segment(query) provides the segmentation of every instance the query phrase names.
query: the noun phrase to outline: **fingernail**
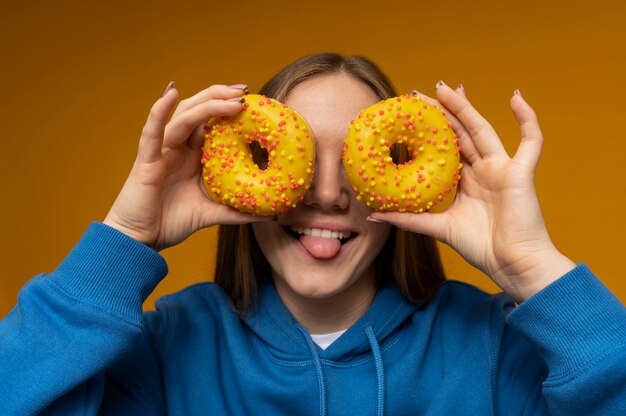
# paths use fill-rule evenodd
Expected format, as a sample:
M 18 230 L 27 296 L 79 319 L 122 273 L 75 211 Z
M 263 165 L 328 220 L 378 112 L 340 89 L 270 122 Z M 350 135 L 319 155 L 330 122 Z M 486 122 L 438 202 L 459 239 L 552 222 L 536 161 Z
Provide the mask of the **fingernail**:
M 514 95 L 520 95 L 518 96 L 522 97 L 522 95 L 519 89 L 515 89 L 514 91 Z
M 420 95 L 420 92 L 419 91 L 414 89 L 414 91 L 413 89 L 410 93 L 410 96 L 416 96 Z
M 245 84 L 232 84 L 234 85 L 230 85 L 229 88 L 241 90 L 243 90 L 245 94 L 248 94 L 249 92 L 248 86 Z
M 441 80 L 436 83 L 436 88 L 438 88 L 442 86 L 446 85 L 444 81 Z
M 232 102 L 238 102 L 243 103 L 245 102 L 245 98 L 243 97 L 235 97 L 233 98 L 228 99 L 225 101 Z
M 171 81 L 167 86 L 163 94 L 164 97 L 171 89 L 175 87 L 175 82 L 173 81 Z
M 464 87 L 462 83 L 459 83 L 457 87 L 457 89 L 465 90 L 464 89 Z
M 383 224 L 386 222 L 370 217 L 372 216 L 369 216 L 365 219 L 368 221 L 374 223 Z

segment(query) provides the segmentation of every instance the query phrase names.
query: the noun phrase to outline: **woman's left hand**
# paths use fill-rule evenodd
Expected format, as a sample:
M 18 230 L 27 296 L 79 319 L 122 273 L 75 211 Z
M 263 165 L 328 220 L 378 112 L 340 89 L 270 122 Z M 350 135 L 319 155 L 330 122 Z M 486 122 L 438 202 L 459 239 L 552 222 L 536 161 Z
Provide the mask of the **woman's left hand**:
M 441 213 L 408 214 L 404 213 L 373 213 L 371 217 L 410 231 L 428 235 L 451 246 L 468 262 L 482 271 L 518 302 L 525 300 L 573 268 L 575 264 L 556 249 L 551 240 L 545 225 L 534 186 L 534 174 L 540 157 L 543 140 L 536 115 L 517 90 L 511 99 L 511 107 L 520 125 L 521 141 L 516 153 L 511 159 L 507 153 L 500 139 L 492 127 L 473 107 L 468 100 L 462 87 L 455 90 L 440 82 L 437 91 L 438 105 L 443 105 L 458 137 L 464 166 L 461 172 L 462 177 L 455 200 L 447 210 Z

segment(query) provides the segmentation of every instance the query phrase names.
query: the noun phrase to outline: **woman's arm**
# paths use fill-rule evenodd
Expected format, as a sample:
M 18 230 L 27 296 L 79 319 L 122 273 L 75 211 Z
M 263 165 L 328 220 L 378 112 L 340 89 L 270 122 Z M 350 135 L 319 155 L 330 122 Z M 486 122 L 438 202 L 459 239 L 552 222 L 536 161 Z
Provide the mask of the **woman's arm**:
M 462 88 L 455 90 L 439 83 L 436 96 L 447 111 L 459 139 L 463 161 L 462 178 L 455 201 L 446 212 L 421 214 L 375 213 L 372 217 L 411 231 L 427 234 L 449 245 L 456 250 L 470 263 L 485 273 L 520 305 L 508 315 L 509 329 L 515 335 L 502 337 L 497 383 L 499 395 L 498 404 L 509 410 L 526 408 L 531 414 L 547 404 L 553 414 L 573 415 L 594 414 L 603 415 L 626 414 L 626 309 L 584 265 L 577 266 L 554 246 L 547 231 L 534 187 L 534 174 L 541 152 L 543 139 L 535 113 L 517 91 L 511 99 L 511 108 L 520 125 L 521 142 L 514 156 L 509 157 L 494 129 L 471 105 Z M 545 362 L 547 371 L 542 375 L 536 364 L 521 362 L 524 353 L 535 350 Z M 513 401 L 522 397 L 520 392 L 527 392 L 529 400 Z M 525 339 L 531 350 L 523 346 L 519 336 Z
M 142 302 L 167 272 L 167 267 L 162 257 L 153 250 L 103 224 L 94 223 L 65 260 L 53 273 L 41 275 L 28 282 L 19 294 L 18 304 L 0 324 L 0 402 L 0 414 L 9 415 L 36 414 L 54 403 L 59 414 L 72 414 L 69 410 L 79 410 L 80 414 L 98 408 L 104 384 L 101 374 L 104 369 L 134 347 L 142 332 Z
M 180 103 L 176 108 L 178 93 L 172 87 L 154 104 L 141 135 L 136 161 L 126 182 L 103 224 L 92 224 L 76 247 L 55 272 L 32 279 L 21 291 L 17 305 L 0 324 L 0 414 L 33 414 L 45 408 L 54 409 L 58 414 L 94 413 L 100 403 L 104 386 L 103 371 L 133 349 L 143 338 L 142 303 L 167 272 L 166 263 L 156 251 L 180 243 L 198 229 L 221 223 L 243 223 L 268 219 L 248 216 L 210 200 L 203 188 L 200 173 L 200 163 L 204 124 L 212 117 L 237 113 L 241 107 L 242 88 L 215 85 Z

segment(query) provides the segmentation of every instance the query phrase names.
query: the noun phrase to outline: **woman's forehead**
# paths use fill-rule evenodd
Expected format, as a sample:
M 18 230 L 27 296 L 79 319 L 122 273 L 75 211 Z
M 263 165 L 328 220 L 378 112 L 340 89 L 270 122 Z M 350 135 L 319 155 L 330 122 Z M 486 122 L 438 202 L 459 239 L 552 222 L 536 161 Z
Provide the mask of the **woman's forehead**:
M 300 84 L 291 91 L 284 102 L 304 117 L 316 138 L 324 137 L 328 135 L 345 137 L 348 125 L 358 114 L 362 110 L 379 101 L 373 91 L 364 83 L 348 75 L 340 73 L 317 76 Z

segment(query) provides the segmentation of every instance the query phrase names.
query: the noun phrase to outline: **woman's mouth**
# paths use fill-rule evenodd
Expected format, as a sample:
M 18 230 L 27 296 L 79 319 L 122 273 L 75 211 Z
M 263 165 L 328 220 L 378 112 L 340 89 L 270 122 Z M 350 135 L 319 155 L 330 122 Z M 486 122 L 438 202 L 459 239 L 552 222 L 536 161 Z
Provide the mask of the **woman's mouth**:
M 346 243 L 351 237 L 352 233 L 349 231 L 338 231 L 326 229 L 318 228 L 299 227 L 291 226 L 284 226 L 286 232 L 295 238 L 299 239 L 301 235 L 324 238 L 329 239 L 338 239 L 342 245 Z
M 326 259 L 334 257 L 340 251 L 342 246 L 358 234 L 347 231 L 341 231 L 319 228 L 292 226 L 283 226 L 285 232 L 300 242 L 306 251 L 313 257 L 321 259 Z

